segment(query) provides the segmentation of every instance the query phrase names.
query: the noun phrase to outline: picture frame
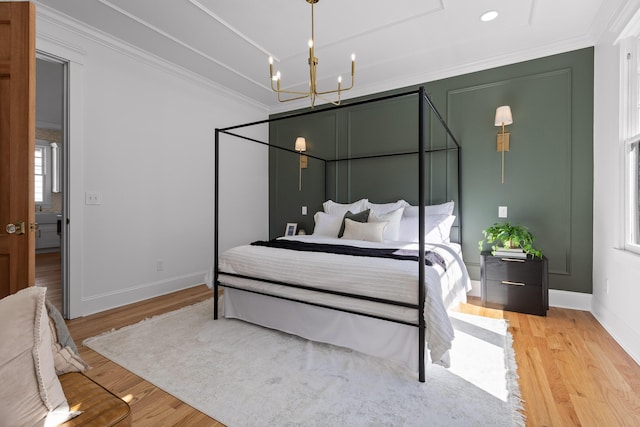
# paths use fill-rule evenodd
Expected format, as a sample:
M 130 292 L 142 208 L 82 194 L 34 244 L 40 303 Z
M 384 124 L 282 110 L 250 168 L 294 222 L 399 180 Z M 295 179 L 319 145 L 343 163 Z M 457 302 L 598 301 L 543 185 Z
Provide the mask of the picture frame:
M 295 236 L 297 231 L 297 228 L 298 224 L 296 223 L 287 223 L 285 231 L 285 236 Z

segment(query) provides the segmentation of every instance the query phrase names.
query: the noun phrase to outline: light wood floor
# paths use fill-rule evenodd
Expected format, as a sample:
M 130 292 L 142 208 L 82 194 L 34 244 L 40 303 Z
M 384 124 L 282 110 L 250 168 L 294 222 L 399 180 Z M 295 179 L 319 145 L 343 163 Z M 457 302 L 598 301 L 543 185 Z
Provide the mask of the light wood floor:
M 60 251 L 55 251 L 46 253 L 37 253 L 35 259 L 35 285 L 39 287 L 47 287 L 46 298 L 62 313 L 62 280 L 61 257 Z
M 520 384 L 528 426 L 640 426 L 640 366 L 631 359 L 588 312 L 551 308 L 547 317 L 542 317 L 482 308 L 476 299 L 460 308 L 462 312 L 496 318 L 504 318 L 509 321 L 514 340 Z M 148 317 L 198 302 L 211 297 L 211 291 L 203 285 L 198 287 L 67 322 L 71 332 L 80 349 L 80 354 L 93 368 L 86 373 L 90 377 L 129 402 L 132 408 L 134 426 L 168 426 L 173 425 L 218 426 L 222 424 L 194 409 L 80 344 L 84 339 L 112 329 L 135 323 Z

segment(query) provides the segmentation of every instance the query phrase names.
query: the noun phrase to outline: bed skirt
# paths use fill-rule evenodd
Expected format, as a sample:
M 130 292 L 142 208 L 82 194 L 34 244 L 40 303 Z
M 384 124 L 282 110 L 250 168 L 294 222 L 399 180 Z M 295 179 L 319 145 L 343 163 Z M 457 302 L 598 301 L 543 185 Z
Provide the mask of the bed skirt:
M 373 356 L 396 362 L 417 373 L 418 367 L 418 328 L 416 327 L 310 305 L 252 293 L 225 287 L 223 302 L 223 315 L 227 318 L 235 318 L 302 337 L 311 340 L 349 348 Z M 425 356 L 428 359 L 428 351 Z

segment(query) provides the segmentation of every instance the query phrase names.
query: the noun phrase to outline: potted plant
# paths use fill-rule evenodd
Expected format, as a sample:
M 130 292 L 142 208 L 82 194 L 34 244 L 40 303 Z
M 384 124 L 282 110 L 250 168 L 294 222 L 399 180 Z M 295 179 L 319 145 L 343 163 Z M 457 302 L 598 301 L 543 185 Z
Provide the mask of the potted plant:
M 542 252 L 533 247 L 534 236 L 525 226 L 515 225 L 506 222 L 504 223 L 495 223 L 491 226 L 483 230 L 484 239 L 479 241 L 479 249 L 483 251 L 485 243 L 492 245 L 492 250 L 495 251 L 504 248 L 510 249 L 521 248 L 523 252 L 539 258 L 542 258 Z

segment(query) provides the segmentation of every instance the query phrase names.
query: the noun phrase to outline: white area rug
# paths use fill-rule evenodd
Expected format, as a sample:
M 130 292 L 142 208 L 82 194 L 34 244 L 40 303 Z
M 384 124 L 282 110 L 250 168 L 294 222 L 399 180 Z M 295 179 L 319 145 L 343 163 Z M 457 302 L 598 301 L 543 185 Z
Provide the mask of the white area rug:
M 416 373 L 395 364 L 343 348 L 311 342 L 286 334 L 230 319 L 212 320 L 213 302 L 209 300 L 204 302 L 153 318 L 125 328 L 85 340 L 84 344 L 185 402 L 229 426 L 522 426 L 524 421 L 518 410 L 521 406 L 511 339 L 505 321 L 455 313 L 451 315 L 457 334 L 452 352 L 452 366 L 449 370 L 436 365 L 428 365 L 425 383 L 418 383 Z

